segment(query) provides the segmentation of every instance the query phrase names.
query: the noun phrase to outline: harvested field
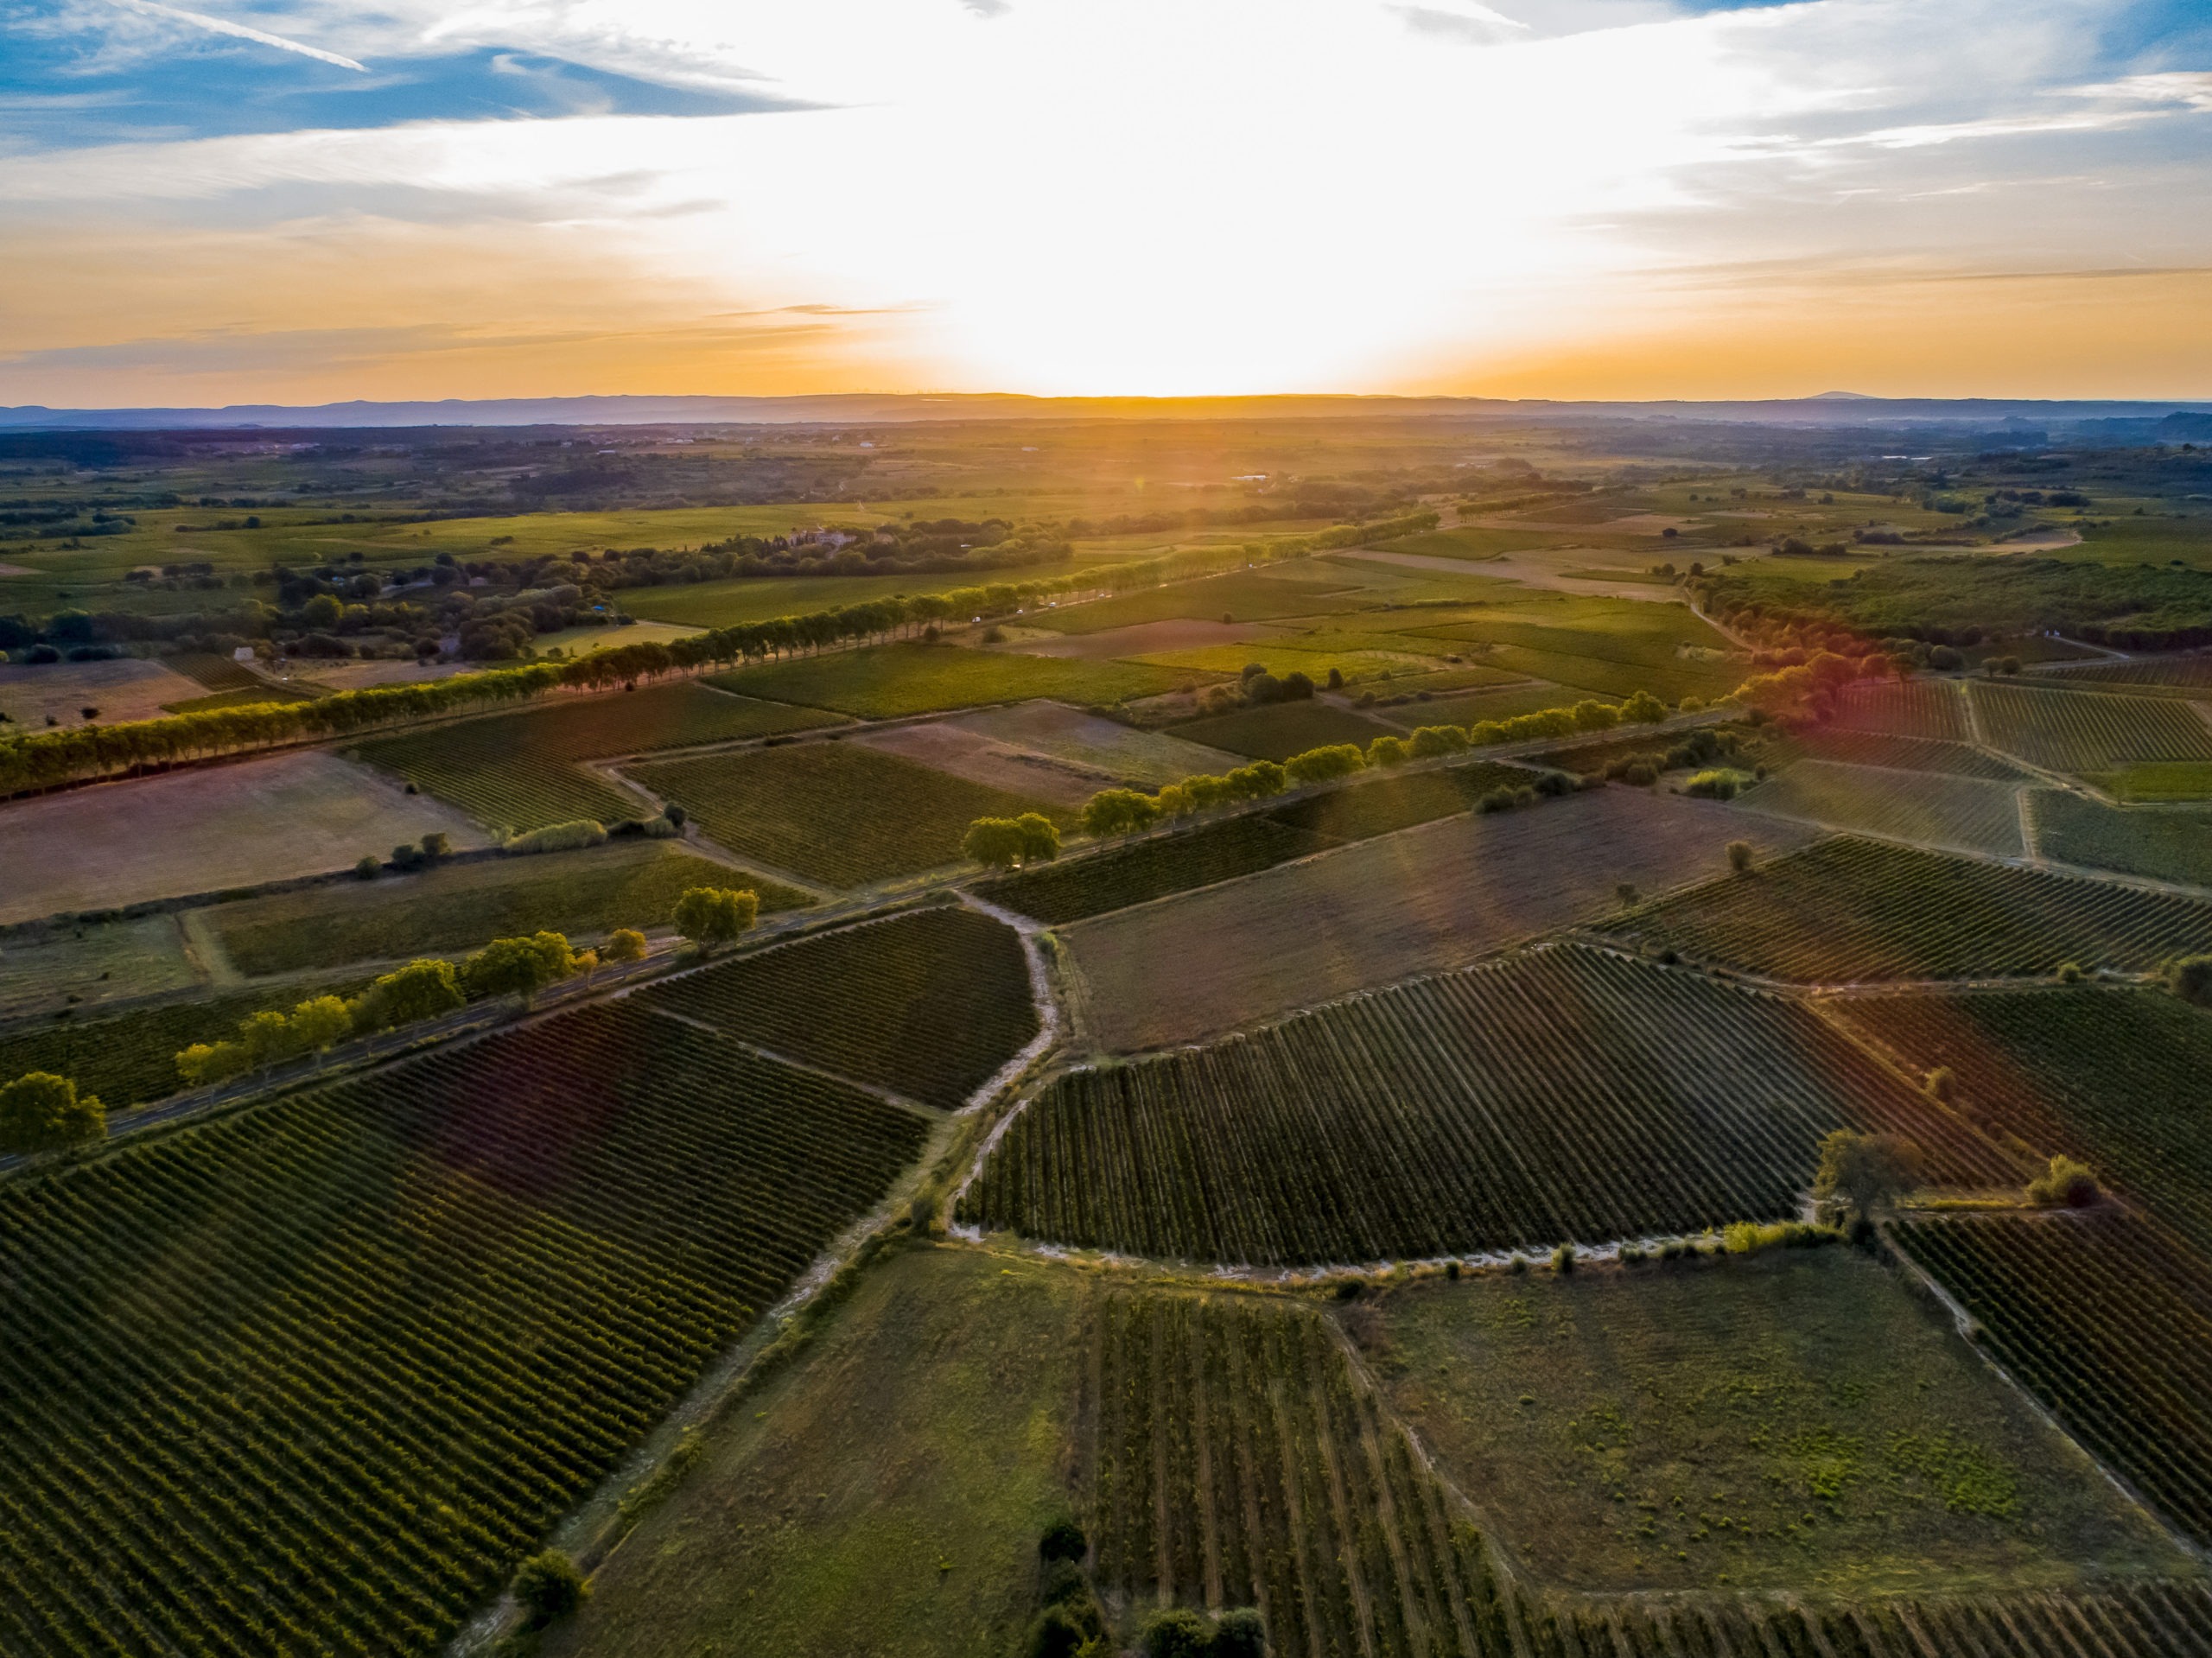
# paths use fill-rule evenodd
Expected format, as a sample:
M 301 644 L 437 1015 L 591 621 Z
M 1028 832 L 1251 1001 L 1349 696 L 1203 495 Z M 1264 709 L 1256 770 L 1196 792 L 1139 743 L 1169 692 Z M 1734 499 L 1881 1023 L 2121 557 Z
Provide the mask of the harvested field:
M 1978 1186 L 2017 1176 L 2018 1164 L 1866 1057 L 1801 1005 L 1605 953 L 1567 946 L 1361 996 L 1211 1047 L 1062 1077 L 1016 1118 L 961 1204 L 963 1219 L 1053 1242 L 1162 1257 L 1271 1267 L 1415 1258 L 1668 1234 L 1796 1215 L 1826 1134 L 1844 1126 L 1904 1134 L 1924 1147 L 1934 1180 Z
M 864 732 L 853 739 L 854 743 L 971 783 L 1018 795 L 1070 811 L 1077 811 L 1092 795 L 1121 781 L 1110 774 L 1073 765 L 948 723 L 930 723 Z
M 270 881 L 346 867 L 365 854 L 386 854 L 393 846 L 441 830 L 459 848 L 485 844 L 484 834 L 459 811 L 430 798 L 406 797 L 396 784 L 327 753 L 307 750 L 86 788 L 0 806 L 0 867 L 10 873 L 0 899 L 0 922 Z
M 958 862 L 962 836 L 976 817 L 1052 810 L 1051 803 L 978 785 L 851 742 L 825 740 L 727 754 L 701 756 L 632 767 L 639 782 L 685 807 L 709 836 L 734 854 L 835 886 L 858 886 Z
M 1700 959 L 1789 979 L 1823 982 L 2052 975 L 2067 961 L 2145 972 L 2175 954 L 2212 948 L 2212 903 L 1859 840 L 1837 838 L 1745 875 L 1722 879 L 1634 912 L 1611 930 Z
M 1977 680 L 1969 686 L 1976 713 L 1993 745 L 2048 770 L 2082 773 L 2106 772 L 2130 761 L 2153 759 L 2212 759 L 2212 729 L 2193 703 L 2179 700 L 2039 688 Z
M 1507 814 L 1452 816 L 1224 886 L 1070 926 L 1062 937 L 1087 986 L 1086 1033 L 1108 1049 L 1131 1051 L 1197 1039 L 1411 975 L 1459 966 L 1522 938 L 1599 916 L 1614 906 L 1617 882 L 1658 892 L 1725 867 L 1724 844 L 1745 835 L 1750 820 L 1724 804 L 1607 788 Z M 1749 828 L 1750 837 L 1774 851 L 1802 845 L 1809 832 L 1778 822 Z
M 1794 739 L 1807 758 L 1847 765 L 1935 773 L 1998 781 L 2024 781 L 2031 775 L 2004 759 L 1966 744 L 1849 730 L 1820 729 L 1800 734 Z
M 35 730 L 45 727 L 49 718 L 61 726 L 85 724 L 83 708 L 96 708 L 98 723 L 111 725 L 161 716 L 168 705 L 204 697 L 207 688 L 158 661 L 137 658 L 18 665 L 0 662 L 0 712 L 16 726 Z M 264 700 L 278 700 L 279 693 L 270 692 Z
M 650 930 L 668 927 L 676 899 L 690 886 L 736 886 L 755 891 L 763 912 L 800 906 L 813 901 L 810 894 L 751 876 L 664 841 L 613 842 L 602 848 L 472 863 L 337 884 L 216 906 L 202 913 L 235 967 L 249 975 L 285 973 L 304 969 L 472 950 L 497 937 L 514 937 L 545 929 L 563 932 L 581 947 L 619 926 Z
M 1075 765 L 1103 772 L 1140 787 L 1155 787 L 1190 775 L 1217 771 L 1221 762 L 1216 750 L 1162 733 L 1141 730 L 1049 701 L 1037 700 L 1008 708 L 983 710 L 954 718 L 946 724 Z
M 2017 785 L 1966 778 L 1842 764 L 1808 759 L 1795 763 L 1738 797 L 1739 806 L 1838 829 L 1999 856 L 2018 857 L 2024 854 Z
M 1535 1580 L 1584 1592 L 1694 1591 L 1722 1582 L 1757 1592 L 1847 1582 L 1854 1598 L 1971 1588 L 2035 1591 L 2180 1570 L 2181 1552 L 1984 1365 L 1940 1312 L 1859 1251 L 1831 1248 L 1575 1272 L 1422 1281 L 1382 1295 L 1374 1334 L 1385 1394 L 1460 1490 L 1511 1494 L 1491 1509 L 1502 1539 Z M 1830 1650 L 1864 1654 L 1847 1639 Z
M 1008 647 L 1025 655 L 1090 660 L 1127 659 L 1167 652 L 1280 638 L 1281 629 L 1250 622 L 1224 623 L 1217 619 L 1176 619 L 1145 622 L 1023 641 Z M 1057 626 L 1060 618 L 1046 612 L 1040 619 Z M 1088 606 L 1070 610 L 1070 619 L 1080 618 Z
M 0 1020 L 13 1019 L 67 1006 L 92 1013 L 103 1003 L 157 995 L 193 987 L 202 978 L 187 953 L 175 916 L 161 914 L 125 920 L 60 924 L 0 933 Z
M 1863 683 L 1844 687 L 1836 698 L 1834 711 L 1827 723 L 1831 730 L 1967 743 L 1972 740 L 1961 690 L 1955 682 L 1937 678 L 1918 678 L 1899 683 Z
M 1318 746 L 1349 742 L 1363 746 L 1377 736 L 1396 734 L 1396 727 L 1325 702 L 1307 700 L 1251 708 L 1174 727 L 1176 737 L 1248 758 L 1281 760 Z
M 2039 854 L 2049 859 L 2139 877 L 2212 887 L 2212 811 L 2140 808 L 2115 809 L 2063 791 L 2044 790 L 2031 793 L 2030 806 Z
M 1023 950 L 1014 930 L 974 909 L 944 907 L 832 932 L 677 978 L 632 998 L 639 1005 L 683 1015 L 772 1051 L 944 1109 L 955 1109 L 1036 1036 L 1039 1027 Z
M 1085 662 L 950 645 L 908 643 L 835 651 L 741 669 L 711 677 L 709 683 L 741 694 L 877 720 L 985 705 L 1046 698 L 1087 706 L 1103 706 L 1175 689 L 1192 677 L 1187 674 L 1116 662 Z
M 1263 814 L 1246 813 L 1186 831 L 1138 841 L 1064 862 L 1044 865 L 973 888 L 982 899 L 1052 925 L 1063 924 L 1263 870 L 1332 845 L 1315 835 L 1287 827 Z

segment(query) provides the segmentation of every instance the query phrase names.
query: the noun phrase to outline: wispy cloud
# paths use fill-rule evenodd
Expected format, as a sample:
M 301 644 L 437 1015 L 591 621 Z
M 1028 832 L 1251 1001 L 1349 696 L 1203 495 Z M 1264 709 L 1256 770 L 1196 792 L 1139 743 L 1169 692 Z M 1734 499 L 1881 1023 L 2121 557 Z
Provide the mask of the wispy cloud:
M 157 3 L 157 0 L 109 0 L 112 5 L 143 15 L 171 20 L 213 34 L 237 38 L 291 53 L 365 74 L 370 73 L 368 66 L 354 59 L 291 39 L 203 13 Z

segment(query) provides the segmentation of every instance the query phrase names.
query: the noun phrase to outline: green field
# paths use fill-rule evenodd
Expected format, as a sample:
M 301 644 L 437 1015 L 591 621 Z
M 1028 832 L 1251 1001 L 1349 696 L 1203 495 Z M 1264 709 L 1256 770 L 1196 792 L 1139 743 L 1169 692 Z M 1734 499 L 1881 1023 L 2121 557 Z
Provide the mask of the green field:
M 626 589 L 616 595 L 621 608 L 636 618 L 696 628 L 725 628 L 864 603 L 894 596 L 920 596 L 975 585 L 985 577 L 971 571 L 934 574 L 906 573 L 887 575 L 747 577 Z
M 1387 1396 L 1462 1490 L 1512 1495 L 1494 1510 L 1501 1536 L 1536 1580 L 1581 1591 L 1793 1590 L 1855 1594 L 2056 1587 L 2177 1567 L 2177 1550 L 2076 1451 L 2050 1431 L 1895 1274 L 1855 1251 L 1835 1248 L 1689 1262 L 1421 1282 L 1382 1296 L 1367 1344 Z
M 1087 706 L 1103 706 L 1173 689 L 1190 681 L 1190 674 L 1122 663 L 1046 657 L 955 646 L 908 643 L 836 651 L 747 668 L 713 677 L 709 683 L 732 692 L 873 719 L 887 719 L 975 706 L 1045 698 Z
M 823 935 L 676 978 L 639 994 L 639 1004 L 676 1013 L 777 1054 L 942 1109 L 956 1109 L 1036 1035 L 1039 1027 L 1024 953 L 1013 930 L 973 909 L 941 907 Z
M 1088 634 L 1155 621 L 1183 619 L 1243 622 L 1341 613 L 1362 607 L 1359 600 L 1333 589 L 1351 588 L 1353 582 L 1318 582 L 1284 576 L 1240 571 L 1214 577 L 1116 595 L 1111 598 L 1060 607 L 1032 619 L 1065 634 Z
M 1993 746 L 2049 770 L 2078 773 L 2104 772 L 2133 760 L 2212 760 L 2212 728 L 2191 703 L 2181 700 L 2065 690 L 1977 681 L 1968 685 L 1975 712 Z
M 1175 726 L 1173 735 L 1243 757 L 1281 761 L 1315 747 L 1342 743 L 1364 746 L 1378 736 L 1397 734 L 1395 727 L 1325 702 L 1306 700 L 1251 708 Z
M 1333 844 L 1309 833 L 1286 827 L 1265 814 L 1244 813 L 1198 828 L 1112 848 L 1065 862 L 1039 866 L 974 888 L 980 897 L 1050 924 L 1070 922 L 1265 869 Z
M 1934 773 L 1908 772 L 1807 759 L 1796 762 L 1738 797 L 1739 806 L 1812 821 L 1834 829 L 2004 857 L 2018 857 L 2024 853 L 2016 784 Z
M 961 1204 L 963 1219 L 1050 1242 L 1164 1258 L 1267 1266 L 1416 1258 L 1675 1233 L 1796 1214 L 1823 1134 L 1845 1125 L 1908 1134 L 1928 1152 L 1931 1179 L 1973 1185 L 2008 1179 L 2013 1160 L 1916 1095 L 1802 1007 L 1688 975 L 1567 946 L 1357 998 L 1211 1047 L 1064 1076 L 1016 1117 Z
M 690 886 L 736 886 L 755 891 L 764 913 L 811 903 L 810 894 L 747 874 L 665 842 L 614 842 L 602 848 L 454 865 L 366 882 L 336 884 L 216 906 L 204 917 L 238 970 L 253 975 L 473 949 L 496 937 L 513 937 L 546 929 L 566 933 L 580 948 L 619 926 L 650 930 L 668 926 L 676 899 Z
M 965 780 L 857 744 L 825 740 L 728 754 L 699 756 L 632 768 L 639 783 L 686 808 L 707 835 L 735 854 L 835 886 L 859 886 L 958 862 L 962 836 L 975 818 L 1052 810 L 1034 800 Z
M 2132 804 L 2154 804 L 2212 800 L 2212 761 L 2148 761 L 2137 763 L 2094 778 L 2122 801 Z
M 545 1658 L 646 1658 L 720 1653 L 734 1658 L 811 1658 L 827 1652 L 944 1658 L 1013 1654 L 1034 1608 L 1037 1541 L 1046 1527 L 1071 1510 L 1066 1471 L 1076 1453 L 1077 1404 L 1093 1291 L 1088 1280 L 1061 1267 L 939 1248 L 894 1252 L 870 1271 L 797 1363 L 741 1401 L 681 1487 L 594 1576 L 592 1598 L 579 1618 L 544 1642 Z
M 1742 969 L 1817 982 L 2051 975 L 2066 963 L 2148 972 L 2174 954 L 2212 949 L 2212 904 L 1870 842 L 1838 837 L 1746 875 L 1724 879 L 1633 912 L 1609 928 L 1646 944 Z
M 1 1493 L 14 1520 L 0 1534 L 0 1623 L 10 1650 L 86 1650 L 86 1608 L 113 1623 L 92 1648 L 187 1654 L 435 1653 L 564 1515 L 918 1153 L 926 1128 L 919 1116 L 811 1076 L 756 1060 L 727 1040 L 642 1012 L 594 1007 L 115 1151 L 42 1178 L 0 1185 L 0 1247 L 14 1268 L 0 1367 Z
M 2069 792 L 2044 789 L 2031 793 L 2030 801 L 2039 851 L 2050 859 L 2146 878 L 2212 887 L 2212 812 L 2171 809 L 2113 808 Z
M 1900 683 L 1864 683 L 1846 687 L 1839 693 L 1828 724 L 1831 730 L 1965 744 L 1972 740 L 1962 691 L 1958 682 L 1938 678 L 1917 678 Z

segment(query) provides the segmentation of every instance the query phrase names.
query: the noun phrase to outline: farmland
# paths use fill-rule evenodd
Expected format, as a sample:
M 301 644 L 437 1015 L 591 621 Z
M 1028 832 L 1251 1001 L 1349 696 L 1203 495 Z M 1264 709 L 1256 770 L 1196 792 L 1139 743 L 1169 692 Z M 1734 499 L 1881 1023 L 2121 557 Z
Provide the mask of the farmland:
M 234 966 L 251 976 L 470 949 L 494 937 L 552 930 L 569 935 L 582 946 L 618 926 L 652 930 L 668 925 L 676 899 L 690 886 L 744 886 L 757 893 L 764 913 L 812 902 L 810 894 L 746 874 L 665 842 L 645 841 L 586 850 L 453 865 L 365 882 L 350 881 L 218 905 L 203 917 Z
M 1972 740 L 1966 708 L 1959 684 L 1948 680 L 1923 678 L 1892 683 L 1867 683 L 1846 687 L 1838 696 L 1829 725 L 1834 730 L 1961 743 Z
M 1493 762 L 1477 762 L 1431 771 L 1386 777 L 1319 793 L 1282 807 L 1269 814 L 1278 822 L 1333 842 L 1344 843 L 1396 831 L 1469 810 L 1480 797 L 1497 788 L 1516 789 L 1533 785 L 1540 774 L 1523 767 Z
M 1080 977 L 1077 1019 L 1083 1034 L 1108 1051 L 1133 1051 L 1198 1039 L 1410 975 L 1460 966 L 1518 939 L 1601 916 L 1618 904 L 1618 884 L 1660 892 L 1723 869 L 1726 842 L 1746 835 L 1768 853 L 1803 844 L 1810 832 L 1777 820 L 1760 821 L 1717 804 L 1607 787 L 1507 814 L 1447 817 L 1246 879 L 1069 926 L 1062 936 Z
M 1154 787 L 1215 768 L 1218 762 L 1213 751 L 1165 733 L 1140 730 L 1040 699 L 1009 708 L 989 709 L 956 717 L 946 724 L 1072 765 L 1103 772 L 1141 787 Z
M 1968 685 L 1976 715 L 1993 746 L 2051 771 L 2082 773 L 2102 772 L 2130 761 L 2154 759 L 2212 759 L 2212 729 L 2191 703 L 2177 700 L 2042 689 L 1978 680 Z
M 978 896 L 1052 925 L 1070 922 L 1252 873 L 1320 850 L 1328 843 L 1313 834 L 1287 827 L 1265 814 L 1245 813 L 1188 830 L 1154 836 L 1060 863 L 1047 864 L 976 886 Z
M 1807 757 L 1840 764 L 1929 772 L 1997 781 L 2021 781 L 2031 775 L 2005 759 L 1967 744 L 1851 730 L 1818 729 L 1798 734 L 1795 739 Z
M 817 741 L 783 747 L 664 761 L 631 768 L 639 783 L 687 809 L 706 835 L 732 852 L 833 886 L 858 886 L 957 861 L 962 835 L 975 818 L 1050 809 L 1047 804 L 962 779 L 889 754 L 845 742 Z
M 1743 808 L 1815 822 L 1831 828 L 1999 856 L 2018 857 L 2024 851 L 2016 785 L 1928 772 L 1910 772 L 1808 759 L 1798 761 L 1738 798 Z
M 1794 1214 L 1823 1134 L 1844 1125 L 1904 1133 L 1927 1149 L 1931 1178 L 1973 1185 L 2004 1180 L 2012 1160 L 1916 1096 L 1796 1005 L 1594 951 L 1568 946 L 1359 997 L 1205 1049 L 1063 1077 L 1017 1117 L 963 1205 L 969 1220 L 1050 1241 L 1171 1258 L 1274 1266 L 1439 1255 L 1674 1233 Z
M 2212 812 L 2110 807 L 2065 791 L 2034 791 L 2028 798 L 2038 848 L 2044 856 L 2062 861 L 2151 879 L 2212 887 Z
M 719 693 L 696 683 L 677 683 L 628 693 L 567 701 L 521 712 L 474 719 L 364 744 L 361 757 L 461 807 L 487 825 L 519 831 L 585 817 L 608 823 L 650 811 L 646 802 L 581 764 L 626 754 L 792 732 L 839 723 L 834 716 Z
M 2127 803 L 2203 802 L 2212 799 L 2212 762 L 2198 760 L 2135 762 L 2100 776 L 2097 781 L 2118 798 Z
M 0 935 L 0 1020 L 66 1007 L 84 1011 L 95 1010 L 104 1002 L 159 995 L 194 987 L 202 976 L 187 954 L 175 917 L 157 914 L 138 918 L 14 928 Z
M 1086 634 L 1164 620 L 1185 619 L 1240 623 L 1345 612 L 1359 607 L 1357 599 L 1341 597 L 1330 590 L 1332 584 L 1300 581 L 1263 574 L 1236 573 L 1122 594 L 1084 604 L 1064 607 L 1035 619 L 1063 633 Z M 1347 589 L 1354 585 L 1349 578 L 1338 586 Z
M 1183 740 L 1248 758 L 1281 761 L 1315 747 L 1348 742 L 1363 746 L 1378 736 L 1396 734 L 1396 727 L 1322 701 L 1300 701 L 1247 708 L 1179 725 L 1172 734 Z
M 14 1521 L 0 1537 L 1 1612 L 11 1648 L 181 1652 L 433 1652 L 542 1534 L 787 1286 L 838 1226 L 876 1198 L 921 1144 L 920 1120 L 835 1084 L 756 1060 L 717 1037 L 594 1007 L 147 1143 L 0 1191 L 0 1237 L 17 1268 L 0 1304 L 7 1452 L 0 1488 Z
M 2026 1144 L 2039 1156 L 2061 1152 L 2086 1160 L 2105 1178 L 2145 1204 L 2152 1212 L 2212 1254 L 2212 1017 L 2161 991 L 2079 988 L 1941 996 L 1877 996 L 1839 1001 L 1834 1010 L 1923 1074 L 1944 1067 L 1953 1072 L 1958 1109 L 1997 1135 Z
M 1123 663 L 1071 660 L 940 645 L 908 643 L 871 646 L 740 669 L 711 677 L 710 684 L 741 695 L 872 719 L 886 719 L 984 705 L 1045 698 L 1086 706 L 1106 705 L 1173 689 L 1191 680 L 1191 674 Z
M 2212 1275 L 2199 1259 L 2170 1248 L 2153 1227 L 2120 1214 L 2039 1219 L 1992 1217 L 1926 1222 L 1898 1228 L 1903 1248 L 1956 1297 L 1981 1327 L 1985 1348 L 2046 1403 L 2082 1445 L 2136 1485 L 2159 1512 L 2200 1547 L 2212 1540 Z
M 748 1044 L 944 1109 L 954 1109 L 1034 1037 L 1039 1027 L 1024 954 L 1013 930 L 972 909 L 941 907 L 817 937 L 690 974 L 639 994 L 634 1001 L 707 1025 Z
M 1702 960 L 1789 979 L 1821 982 L 2050 975 L 2066 962 L 2146 972 L 2174 954 L 2212 947 L 2212 904 L 1840 836 L 1752 873 L 1714 882 L 1634 912 L 1611 931 Z
M 2181 657 L 2153 657 L 2121 661 L 2101 661 L 2055 670 L 2049 678 L 2086 687 L 2119 687 L 2166 691 L 2212 697 L 2212 656 L 2195 655 Z
M 1386 1396 L 1460 1490 L 1514 1494 L 1496 1513 L 1501 1540 L 1536 1581 L 1586 1592 L 1842 1587 L 1861 1596 L 1979 1589 L 2044 1590 L 2177 1567 L 2180 1553 L 1986 1369 L 1940 1312 L 1908 1292 L 1897 1274 L 1854 1249 L 1823 1248 L 1557 1274 L 1469 1275 L 1455 1285 L 1429 1279 L 1386 1293 L 1349 1322 L 1371 1353 Z

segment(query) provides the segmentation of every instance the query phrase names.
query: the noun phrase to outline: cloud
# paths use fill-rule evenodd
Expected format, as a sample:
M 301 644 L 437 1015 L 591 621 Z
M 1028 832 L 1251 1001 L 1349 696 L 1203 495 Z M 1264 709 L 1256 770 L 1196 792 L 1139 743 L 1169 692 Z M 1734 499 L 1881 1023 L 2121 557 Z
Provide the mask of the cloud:
M 274 48 L 365 74 L 371 73 L 366 65 L 351 58 L 267 32 L 204 14 L 158 3 L 154 0 L 110 0 L 111 4 L 146 16 L 176 21 L 203 30 Z

